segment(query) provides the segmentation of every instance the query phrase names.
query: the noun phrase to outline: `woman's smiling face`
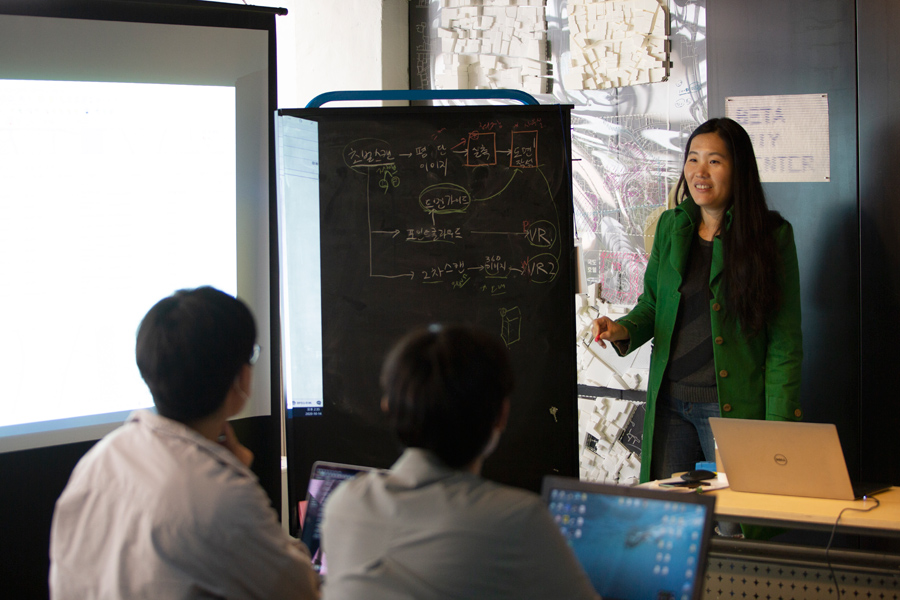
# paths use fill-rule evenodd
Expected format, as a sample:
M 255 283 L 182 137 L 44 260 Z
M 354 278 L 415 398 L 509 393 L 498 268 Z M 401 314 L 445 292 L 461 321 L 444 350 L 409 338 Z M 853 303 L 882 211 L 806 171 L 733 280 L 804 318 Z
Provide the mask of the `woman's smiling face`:
M 683 170 L 685 179 L 691 196 L 697 205 L 710 212 L 720 212 L 726 210 L 731 203 L 733 166 L 731 154 L 722 138 L 716 132 L 696 135 L 692 140 Z

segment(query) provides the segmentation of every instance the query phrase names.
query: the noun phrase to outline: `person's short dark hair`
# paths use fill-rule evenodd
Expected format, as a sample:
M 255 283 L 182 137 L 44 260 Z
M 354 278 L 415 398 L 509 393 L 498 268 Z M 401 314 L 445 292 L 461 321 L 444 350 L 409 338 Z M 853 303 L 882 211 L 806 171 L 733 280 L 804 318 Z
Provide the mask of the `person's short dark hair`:
M 387 356 L 382 371 L 381 381 L 387 403 L 387 414 L 394 432 L 404 445 L 430 450 L 450 467 L 459 468 L 469 464 L 480 455 L 490 440 L 493 428 L 502 412 L 504 399 L 513 391 L 514 379 L 506 347 L 498 338 L 472 327 L 432 325 L 428 328 L 412 332 L 402 339 Z
M 151 393 L 159 415 L 185 423 L 190 423 L 212 414 L 222 405 L 242 366 L 251 360 L 256 339 L 256 326 L 251 312 L 243 302 L 217 289 L 207 286 L 194 289 L 181 290 L 155 304 L 143 319 L 137 332 L 136 357 L 138 368 Z

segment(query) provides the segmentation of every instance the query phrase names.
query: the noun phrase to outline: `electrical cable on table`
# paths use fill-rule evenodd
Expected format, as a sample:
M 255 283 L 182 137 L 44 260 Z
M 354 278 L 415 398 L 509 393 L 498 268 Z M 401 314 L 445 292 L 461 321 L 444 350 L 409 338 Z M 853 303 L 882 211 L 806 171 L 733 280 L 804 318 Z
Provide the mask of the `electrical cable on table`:
M 828 555 L 838 524 L 845 511 L 868 512 L 880 506 L 880 501 L 873 496 L 864 496 L 862 500 L 874 500 L 875 505 L 865 509 L 848 507 L 841 510 L 836 520 L 827 544 L 825 550 L 825 558 L 835 585 L 836 597 L 840 600 L 841 595 L 839 582 L 838 584 L 835 571 Z

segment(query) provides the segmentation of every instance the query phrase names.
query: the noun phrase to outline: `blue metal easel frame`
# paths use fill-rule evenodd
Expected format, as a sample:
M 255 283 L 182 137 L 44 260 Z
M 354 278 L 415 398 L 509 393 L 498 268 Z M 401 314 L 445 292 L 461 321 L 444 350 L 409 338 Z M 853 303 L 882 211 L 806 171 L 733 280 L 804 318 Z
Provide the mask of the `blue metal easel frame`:
M 376 90 L 354 91 L 340 91 L 328 92 L 318 95 L 307 104 L 306 108 L 319 108 L 325 103 L 335 101 L 378 101 L 401 100 L 411 101 L 432 100 L 473 100 L 504 99 L 518 101 L 525 105 L 539 105 L 538 101 L 529 94 L 518 90 L 508 89 L 488 89 L 484 90 Z

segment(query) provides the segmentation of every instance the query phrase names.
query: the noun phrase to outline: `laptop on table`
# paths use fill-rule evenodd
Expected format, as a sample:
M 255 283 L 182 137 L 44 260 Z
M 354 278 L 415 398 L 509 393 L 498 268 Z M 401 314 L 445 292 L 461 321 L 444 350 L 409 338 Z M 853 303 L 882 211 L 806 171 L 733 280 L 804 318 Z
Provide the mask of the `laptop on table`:
M 652 599 L 699 600 L 702 596 L 708 547 L 713 527 L 714 497 L 699 494 L 583 482 L 573 478 L 545 476 L 541 496 L 598 593 L 606 600 L 648 600 Z
M 851 482 L 836 427 L 832 424 L 799 422 L 734 419 L 713 417 L 709 419 L 729 485 L 735 491 L 843 500 L 852 500 L 872 495 L 890 488 L 890 484 Z
M 339 484 L 361 473 L 378 470 L 370 467 L 321 461 L 317 461 L 312 466 L 307 489 L 305 508 L 301 504 L 301 540 L 309 549 L 312 559 L 313 568 L 323 577 L 326 573 L 326 562 L 321 547 L 321 526 L 324 504 L 328 497 Z

